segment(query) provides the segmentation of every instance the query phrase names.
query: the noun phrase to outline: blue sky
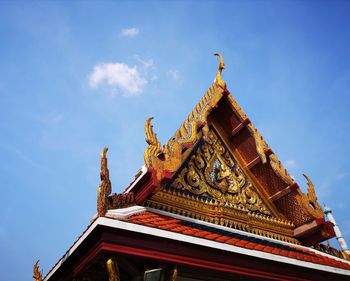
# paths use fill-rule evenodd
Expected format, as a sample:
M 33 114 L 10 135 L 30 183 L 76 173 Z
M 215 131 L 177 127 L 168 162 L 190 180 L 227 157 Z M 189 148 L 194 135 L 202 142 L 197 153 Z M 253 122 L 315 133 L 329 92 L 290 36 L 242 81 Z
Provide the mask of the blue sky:
M 67 1 L 56 2 L 4 1 L 0 3 L 0 166 L 1 195 L 0 200 L 0 280 L 31 280 L 33 262 L 39 258 L 45 273 L 49 270 L 83 231 L 96 211 L 96 194 L 99 181 L 99 154 L 103 146 L 109 146 L 109 165 L 113 191 L 120 192 L 126 187 L 143 163 L 143 151 L 145 147 L 143 123 L 150 116 L 155 116 L 154 127 L 163 144 L 179 126 L 213 81 L 218 63 L 213 54 L 217 50 L 223 54 L 226 65 L 223 75 L 230 91 L 302 188 L 306 191 L 306 183 L 300 174 L 305 173 L 314 181 L 320 204 L 324 202 L 330 206 L 349 244 L 350 242 L 350 219 L 348 209 L 350 193 L 349 143 L 350 135 L 350 59 L 349 55 L 350 25 L 350 4 L 345 1 L 178 1 L 157 2 Z

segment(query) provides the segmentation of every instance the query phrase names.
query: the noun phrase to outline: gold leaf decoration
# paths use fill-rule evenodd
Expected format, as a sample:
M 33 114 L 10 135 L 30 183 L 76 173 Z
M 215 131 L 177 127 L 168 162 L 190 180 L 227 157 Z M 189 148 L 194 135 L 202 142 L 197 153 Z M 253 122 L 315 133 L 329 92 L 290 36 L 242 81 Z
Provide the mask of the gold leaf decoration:
M 152 166 L 152 156 L 156 157 L 161 153 L 162 153 L 161 143 L 158 141 L 157 136 L 154 132 L 153 129 L 151 122 L 153 119 L 153 117 L 151 117 L 146 120 L 144 127 L 145 127 L 146 141 L 149 145 L 146 149 L 144 153 L 144 158 L 146 166 L 148 167 Z
M 106 146 L 102 151 L 101 154 L 101 159 L 100 178 L 101 180 L 98 188 L 97 201 L 97 210 L 98 216 L 104 216 L 106 213 L 108 209 L 109 205 L 108 201 L 108 197 L 111 193 L 112 188 L 111 186 L 111 182 L 109 178 L 109 171 L 107 163 L 107 158 L 106 156 L 108 149 Z
M 182 169 L 172 185 L 175 189 L 184 189 L 193 194 L 205 196 L 219 201 L 223 203 L 229 203 L 253 212 L 258 212 L 267 215 L 271 215 L 270 211 L 266 207 L 252 185 L 248 180 L 239 166 L 236 161 L 214 131 L 210 130 L 206 139 L 201 146 L 191 158 L 186 167 Z
M 33 269 L 33 275 L 34 281 L 42 281 L 42 272 L 39 271 L 39 265 L 38 267 L 39 260 L 35 262 Z
M 223 80 L 221 76 L 222 72 L 222 71 L 225 67 L 225 66 L 222 55 L 220 53 L 216 52 L 214 55 L 219 57 L 219 65 L 218 70 L 216 76 L 215 82 L 222 88 L 224 89 L 226 88 L 226 84 L 224 80 Z
M 267 161 L 266 157 L 265 150 L 268 147 L 266 143 L 258 131 L 254 126 L 253 124 L 248 124 L 248 126 L 247 127 L 251 134 L 254 138 L 257 152 L 263 164 L 265 164 Z
M 197 129 L 202 125 L 206 123 L 207 116 L 216 104 L 221 98 L 223 94 L 223 89 L 219 87 L 216 83 L 213 83 L 209 89 L 204 95 L 200 101 L 174 135 L 168 142 L 165 149 L 168 155 L 172 156 L 176 145 L 180 145 L 182 147 L 187 144 L 191 145 L 198 141 L 200 136 Z M 205 124 L 202 129 L 204 134 L 208 134 L 208 128 Z
M 283 166 L 281 162 L 273 152 L 269 157 L 271 166 L 274 171 L 276 174 L 278 176 L 288 184 L 290 185 L 294 183 L 294 181 L 287 171 Z
M 311 215 L 316 218 L 322 218 L 323 216 L 323 211 L 317 200 L 317 198 L 314 185 L 313 184 L 309 177 L 304 174 L 303 175 L 307 181 L 308 187 L 307 194 L 302 194 L 302 203 L 306 209 L 310 214 Z

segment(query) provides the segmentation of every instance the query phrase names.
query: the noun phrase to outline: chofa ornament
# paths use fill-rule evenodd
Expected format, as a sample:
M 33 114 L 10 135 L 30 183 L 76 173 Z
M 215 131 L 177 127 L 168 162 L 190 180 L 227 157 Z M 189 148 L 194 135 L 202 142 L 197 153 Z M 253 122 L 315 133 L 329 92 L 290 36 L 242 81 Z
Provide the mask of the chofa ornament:
M 34 265 L 33 270 L 33 277 L 34 281 L 42 281 L 42 270 L 40 273 L 39 269 L 39 265 L 38 267 L 39 260 L 37 260 Z

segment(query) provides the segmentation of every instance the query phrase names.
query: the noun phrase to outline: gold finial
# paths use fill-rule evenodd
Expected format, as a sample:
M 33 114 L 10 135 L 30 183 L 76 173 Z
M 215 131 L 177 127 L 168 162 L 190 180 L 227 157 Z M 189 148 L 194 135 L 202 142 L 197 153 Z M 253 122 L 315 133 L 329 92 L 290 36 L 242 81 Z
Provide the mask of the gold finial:
M 37 260 L 34 265 L 33 270 L 33 275 L 34 281 L 42 281 L 42 272 L 39 271 L 39 265 L 38 267 L 39 260 Z
M 100 178 L 101 180 L 98 188 L 97 209 L 98 216 L 104 216 L 108 209 L 109 204 L 108 199 L 108 197 L 111 193 L 111 183 L 109 177 L 109 172 L 107 164 L 107 158 L 106 156 L 108 149 L 106 146 L 102 151 L 100 157 L 101 155 L 101 159 Z
M 109 278 L 109 281 L 120 281 L 120 276 L 119 269 L 117 263 L 113 258 L 109 258 L 106 263 L 107 270 Z
M 151 117 L 146 120 L 144 127 L 145 127 L 146 141 L 149 145 L 146 149 L 144 153 L 144 158 L 146 166 L 148 167 L 152 166 L 152 156 L 156 157 L 161 153 L 162 153 L 161 143 L 158 141 L 157 136 L 153 131 L 153 127 L 151 123 L 154 117 Z
M 222 80 L 221 73 L 222 75 L 222 71 L 225 67 L 225 66 L 222 55 L 218 52 L 217 52 L 213 54 L 219 57 L 219 65 L 215 80 L 218 85 L 223 88 L 226 88 L 226 83 Z

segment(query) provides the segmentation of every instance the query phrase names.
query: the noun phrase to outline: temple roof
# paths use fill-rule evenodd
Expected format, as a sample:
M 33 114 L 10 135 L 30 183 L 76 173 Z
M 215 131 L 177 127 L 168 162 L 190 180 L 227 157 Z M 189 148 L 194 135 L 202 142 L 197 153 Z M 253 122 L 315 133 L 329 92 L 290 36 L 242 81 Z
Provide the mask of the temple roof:
M 224 64 L 221 54 L 217 54 L 220 59 L 218 71 L 214 82 L 179 128 L 164 146 L 159 142 L 151 124 L 152 118 L 147 119 L 145 126 L 147 146 L 144 153 L 145 167 L 125 193 L 133 192 L 137 204 L 159 208 L 175 213 L 181 213 L 191 217 L 227 225 L 237 229 L 298 244 L 313 245 L 335 236 L 331 223 L 325 221 L 323 211 L 317 200 L 315 188 L 311 180 L 304 174 L 309 189 L 306 194 L 302 192 L 299 186 L 284 167 L 276 155 L 238 104 L 228 90 L 221 76 Z M 206 209 L 205 214 L 198 209 Z
M 130 185 L 121 194 L 112 194 L 106 155 L 107 147 L 101 152 L 101 181 L 98 189 L 97 214 L 86 230 L 48 274 L 44 280 L 49 280 L 68 258 L 79 249 L 81 244 L 87 245 L 98 236 L 95 230 L 102 227 L 106 232 L 111 231 L 123 240 L 130 233 L 136 237 L 133 241 L 142 248 L 145 246 L 139 240 L 156 238 L 151 243 L 157 251 L 148 249 L 118 248 L 100 241 L 95 251 L 134 251 L 138 255 L 156 258 L 159 253 L 163 260 L 172 261 L 175 253 L 168 253 L 169 249 L 162 247 L 164 241 L 177 241 L 180 248 L 190 244 L 195 256 L 214 248 L 220 260 L 223 256 L 232 258 L 232 262 L 236 263 L 240 259 L 255 263 L 264 271 L 264 263 L 271 263 L 272 268 L 281 264 L 288 266 L 291 276 L 296 269 L 304 268 L 308 272 L 316 271 L 343 276 L 350 276 L 350 267 L 349 256 L 339 251 L 333 250 L 323 253 L 320 243 L 334 236 L 333 223 L 325 221 L 322 209 L 317 201 L 316 190 L 311 180 L 304 174 L 308 187 L 308 192 L 304 194 L 269 146 L 229 92 L 221 76 L 224 64 L 221 54 L 217 54 L 220 60 L 215 80 L 180 127 L 163 147 L 158 140 L 151 123 L 152 117 L 145 121 L 146 141 L 148 145 L 144 153 L 145 164 L 137 173 Z M 235 265 L 227 263 L 221 269 L 227 272 L 236 272 Z M 197 263 L 206 268 L 205 261 L 196 258 L 192 265 Z M 269 275 L 265 278 L 281 280 L 281 276 Z M 182 257 L 182 262 L 186 263 L 190 257 Z M 112 233 L 110 239 L 116 243 Z M 212 269 L 216 268 L 213 261 Z
M 341 259 L 325 253 L 320 252 L 314 249 L 259 236 L 236 230 L 226 227 L 181 216 L 150 208 L 137 206 L 119 209 L 109 210 L 105 217 L 98 218 L 91 224 L 45 277 L 44 280 L 50 280 L 67 260 L 75 255 L 75 253 L 88 239 L 98 227 L 107 227 L 107 228 L 141 234 L 142 234 L 146 240 L 146 236 L 153 236 L 155 244 L 157 240 L 161 244 L 160 238 L 177 241 L 210 249 L 215 249 L 229 253 L 242 255 L 257 258 L 256 263 L 264 263 L 264 260 L 286 265 L 291 266 L 297 271 L 303 268 L 308 269 L 317 270 L 319 274 L 334 274 L 342 276 L 350 276 L 350 262 Z M 167 248 L 160 248 L 159 256 L 167 252 Z M 226 265 L 223 259 L 221 265 L 224 269 Z
M 239 252 L 249 255 L 281 262 L 295 264 L 299 266 L 315 268 L 326 271 L 339 272 L 331 268 L 339 268 L 347 270 L 342 273 L 350 276 L 350 262 L 335 257 L 309 248 L 259 236 L 257 235 L 250 235 L 244 232 L 225 227 L 219 227 L 215 224 L 202 222 L 203 221 L 188 218 L 183 216 L 171 214 L 150 208 L 147 208 L 135 214 L 122 218 L 118 217 L 118 212 L 114 213 L 113 211 L 107 213 L 107 217 L 120 219 L 127 222 L 170 232 L 203 239 L 210 241 L 238 247 L 243 249 L 232 248 L 227 250 Z M 206 245 L 204 241 L 193 241 L 201 245 Z M 313 264 L 324 265 L 320 268 Z M 182 241 L 188 241 L 188 239 L 182 238 Z M 216 246 L 222 249 L 223 245 Z M 214 247 L 215 245 L 210 245 L 210 247 Z M 152 234 L 152 231 L 147 232 Z M 264 255 L 265 253 L 271 255 Z M 262 253 L 253 252 L 257 251 Z

